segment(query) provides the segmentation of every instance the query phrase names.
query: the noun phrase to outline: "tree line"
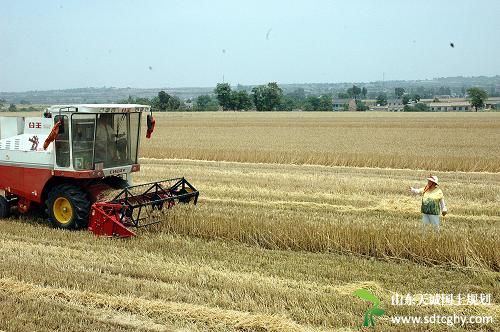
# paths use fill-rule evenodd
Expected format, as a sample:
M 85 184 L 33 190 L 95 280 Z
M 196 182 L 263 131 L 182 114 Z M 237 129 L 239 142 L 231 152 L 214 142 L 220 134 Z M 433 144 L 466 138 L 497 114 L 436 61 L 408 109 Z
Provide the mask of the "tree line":
M 157 96 L 150 98 L 141 97 L 135 98 L 130 96 L 126 99 L 118 102 L 121 103 L 150 105 L 155 112 L 192 111 L 217 111 L 221 109 L 225 111 L 240 111 L 245 110 L 268 111 L 291 111 L 295 110 L 312 111 L 333 111 L 333 94 L 307 95 L 303 88 L 298 88 L 291 92 L 285 94 L 276 82 L 271 82 L 266 85 L 255 86 L 249 92 L 239 86 L 234 91 L 228 83 L 220 83 L 215 87 L 213 95 L 203 95 L 184 101 L 176 96 L 160 91 Z M 410 112 L 426 112 L 431 111 L 430 107 L 419 101 L 424 97 L 417 93 L 407 93 L 404 88 L 398 87 L 394 89 L 394 95 L 404 106 L 403 111 Z M 365 87 L 361 88 L 354 85 L 343 92 L 338 93 L 337 98 L 342 99 L 354 99 L 356 110 L 365 112 L 368 108 L 361 98 L 366 98 L 367 92 Z M 488 96 L 487 91 L 481 88 L 474 87 L 466 90 L 467 97 L 476 111 L 484 106 Z M 6 99 L 0 99 L 0 110 L 12 112 L 21 111 L 39 111 L 33 106 L 17 108 L 15 104 L 10 103 L 6 108 Z M 377 95 L 375 104 L 379 106 L 386 106 L 388 102 L 388 94 L 382 92 Z M 342 106 L 345 111 L 350 110 L 347 103 Z M 433 100 L 439 102 L 438 97 Z M 30 104 L 26 102 L 20 104 Z
M 228 83 L 220 83 L 215 87 L 213 95 L 201 95 L 195 98 L 184 101 L 161 90 L 156 97 L 150 98 L 135 98 L 130 95 L 128 99 L 119 101 L 119 103 L 133 103 L 150 105 L 153 111 L 162 112 L 189 111 L 217 111 L 221 109 L 224 111 L 246 111 L 250 110 L 263 111 L 290 111 L 300 109 L 306 111 L 333 111 L 333 94 L 328 94 L 317 96 L 311 95 L 307 96 L 303 88 L 299 88 L 289 93 L 284 93 L 276 82 L 271 82 L 265 85 L 256 86 L 249 91 L 242 89 L 238 89 L 234 90 Z
M 246 111 L 250 110 L 263 111 L 291 111 L 295 110 L 310 111 L 333 111 L 333 94 L 307 95 L 303 88 L 298 88 L 291 92 L 285 94 L 275 81 L 267 84 L 254 87 L 249 91 L 238 86 L 235 90 L 227 83 L 217 83 L 213 95 L 203 95 L 184 101 L 175 96 L 169 94 L 164 91 L 160 91 L 157 96 L 150 99 L 146 98 L 136 98 L 130 97 L 121 103 L 133 103 L 150 105 L 154 111 L 164 112 L 181 111 L 217 111 L 221 109 L 225 111 Z M 430 107 L 419 101 L 425 97 L 417 93 L 407 93 L 404 88 L 396 87 L 393 94 L 404 106 L 403 110 L 407 112 L 423 112 L 430 111 Z M 349 110 L 348 99 L 354 100 L 356 111 L 367 111 L 368 107 L 362 99 L 367 97 L 367 89 L 354 85 L 343 92 L 338 93 L 337 97 L 344 100 L 343 110 Z M 476 110 L 484 106 L 484 102 L 488 97 L 487 91 L 480 88 L 468 88 L 466 92 L 471 104 Z M 388 102 L 388 94 L 381 91 L 376 97 L 375 104 L 379 106 L 386 106 Z M 433 101 L 440 101 L 436 97 Z
M 252 88 L 250 92 L 243 90 L 232 90 L 231 86 L 227 83 L 218 83 L 214 91 L 215 97 L 223 110 L 232 110 L 237 111 L 254 109 L 257 111 L 292 111 L 298 109 L 305 111 L 333 111 L 333 97 L 330 93 L 318 96 L 311 95 L 307 96 L 303 88 L 299 88 L 289 93 L 285 94 L 276 82 L 271 82 L 266 85 L 260 85 Z

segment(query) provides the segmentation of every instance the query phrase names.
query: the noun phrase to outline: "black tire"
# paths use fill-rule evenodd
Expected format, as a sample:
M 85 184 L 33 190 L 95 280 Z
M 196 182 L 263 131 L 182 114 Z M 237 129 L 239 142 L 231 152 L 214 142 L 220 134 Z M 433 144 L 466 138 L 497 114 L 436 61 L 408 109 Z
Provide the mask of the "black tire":
M 77 229 L 86 227 L 88 225 L 88 221 L 90 208 L 90 202 L 85 192 L 78 186 L 70 184 L 62 184 L 56 186 L 50 191 L 46 202 L 48 219 L 54 227 L 66 229 Z
M 8 201 L 2 196 L 0 196 L 0 219 L 7 218 L 10 214 L 10 205 Z

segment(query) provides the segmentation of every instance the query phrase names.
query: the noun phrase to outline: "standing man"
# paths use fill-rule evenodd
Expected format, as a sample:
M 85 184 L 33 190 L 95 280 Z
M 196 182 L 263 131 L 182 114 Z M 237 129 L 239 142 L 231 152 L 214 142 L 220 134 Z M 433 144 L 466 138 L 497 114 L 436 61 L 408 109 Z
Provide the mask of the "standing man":
M 410 192 L 422 195 L 422 206 L 421 204 L 422 220 L 424 225 L 432 224 L 436 231 L 439 231 L 439 227 L 440 223 L 439 216 L 441 212 L 444 217 L 447 213 L 447 208 L 444 201 L 444 195 L 440 188 L 438 188 L 439 182 L 437 176 L 430 175 L 427 179 L 428 183 L 424 188 L 416 188 L 410 187 Z

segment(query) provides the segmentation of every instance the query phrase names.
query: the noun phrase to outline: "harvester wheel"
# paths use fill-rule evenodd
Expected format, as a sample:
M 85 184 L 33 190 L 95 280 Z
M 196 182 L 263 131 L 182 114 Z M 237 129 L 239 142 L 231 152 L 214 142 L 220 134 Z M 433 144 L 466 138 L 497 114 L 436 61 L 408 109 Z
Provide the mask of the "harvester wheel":
M 7 200 L 2 196 L 0 196 L 0 218 L 6 218 L 9 216 L 10 212 L 10 206 Z
M 49 220 L 55 227 L 67 229 L 76 229 L 86 227 L 88 222 L 90 207 L 90 203 L 85 192 L 80 187 L 70 184 L 62 184 L 53 188 L 49 193 L 46 203 Z

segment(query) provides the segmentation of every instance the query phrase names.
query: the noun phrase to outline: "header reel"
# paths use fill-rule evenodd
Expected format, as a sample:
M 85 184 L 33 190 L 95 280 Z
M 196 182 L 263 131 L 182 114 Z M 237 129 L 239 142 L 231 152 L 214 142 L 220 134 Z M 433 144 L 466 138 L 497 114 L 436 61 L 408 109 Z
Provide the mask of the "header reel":
M 136 229 L 159 223 L 160 223 L 162 214 L 175 205 L 179 203 L 188 203 L 193 202 L 196 206 L 199 193 L 185 178 L 175 178 L 157 182 L 153 182 L 137 185 L 127 187 L 123 189 L 113 198 L 108 202 L 97 202 L 92 205 L 91 210 L 89 224 L 89 230 L 96 235 L 118 237 L 129 237 L 137 235 L 131 228 Z

